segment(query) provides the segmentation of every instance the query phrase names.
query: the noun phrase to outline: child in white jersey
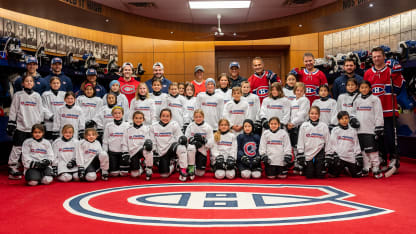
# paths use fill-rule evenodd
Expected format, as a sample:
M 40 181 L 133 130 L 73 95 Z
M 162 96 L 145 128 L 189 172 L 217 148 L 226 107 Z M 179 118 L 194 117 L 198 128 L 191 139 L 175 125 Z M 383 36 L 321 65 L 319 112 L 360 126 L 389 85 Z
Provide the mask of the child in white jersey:
M 64 182 L 68 182 L 72 180 L 77 181 L 79 180 L 78 175 L 78 169 L 76 165 L 76 148 L 79 140 L 73 138 L 74 134 L 74 129 L 72 125 L 66 124 L 62 129 L 62 137 L 55 140 L 52 145 L 53 151 L 55 155 L 55 159 L 53 165 L 57 167 L 57 180 Z
M 237 148 L 237 143 L 236 136 L 230 132 L 230 122 L 226 119 L 220 119 L 218 123 L 219 129 L 214 135 L 214 144 L 211 150 L 212 157 L 213 161 L 213 167 L 216 179 L 225 179 L 223 178 L 231 179 L 235 179 L 236 170 Z

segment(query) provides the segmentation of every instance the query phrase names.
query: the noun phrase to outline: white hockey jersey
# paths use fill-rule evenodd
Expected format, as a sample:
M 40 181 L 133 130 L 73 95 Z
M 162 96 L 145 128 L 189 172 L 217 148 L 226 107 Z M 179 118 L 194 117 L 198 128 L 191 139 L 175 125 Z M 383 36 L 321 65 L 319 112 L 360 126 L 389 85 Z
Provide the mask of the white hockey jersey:
M 352 163 L 356 163 L 356 155 L 360 154 L 361 150 L 356 130 L 350 127 L 348 129 L 344 129 L 338 126 L 332 130 L 329 142 L 329 154 L 337 153 L 340 158 L 345 161 Z
M 124 135 L 126 131 L 130 126 L 129 122 L 125 122 L 123 121 L 120 125 L 116 125 L 114 121 L 107 124 L 104 130 L 103 141 L 103 150 L 107 152 L 109 151 L 114 152 L 123 152 L 122 146 Z
M 187 128 L 185 134 L 185 135 L 188 139 L 192 137 L 197 133 L 204 137 L 207 141 L 208 142 L 204 145 L 208 148 L 212 148 L 214 144 L 214 140 L 212 127 L 208 124 L 209 123 L 204 122 L 200 125 L 199 125 L 194 122 L 192 122 Z
M 49 141 L 45 139 L 38 141 L 32 138 L 31 138 L 24 140 L 22 147 L 22 162 L 25 169 L 25 170 L 29 168 L 32 161 L 40 161 L 44 159 L 47 159 L 53 162 L 55 158 L 52 148 L 52 147 Z
M 153 143 L 154 149 L 161 156 L 165 155 L 170 147 L 173 143 L 178 141 L 179 137 L 183 135 L 181 129 L 181 128 L 176 121 L 170 121 L 169 123 L 164 126 L 159 122 L 153 123 L 151 127 L 150 128 L 150 136 Z
M 148 98 L 144 100 L 134 98 L 134 99 L 131 100 L 130 107 L 130 112 L 129 110 L 130 115 L 128 119 L 129 122 L 132 122 L 132 118 L 135 111 L 139 111 L 143 112 L 145 119 L 144 124 L 149 126 L 153 123 L 157 121 L 157 117 L 156 117 L 154 101 L 153 100 Z
M 220 140 L 217 142 L 214 141 L 213 147 L 211 148 L 211 152 L 214 160 L 218 155 L 223 155 L 226 160 L 228 158 L 227 157 L 231 156 L 235 159 L 237 159 L 237 137 L 233 134 L 234 133 L 228 132 L 224 134 L 221 134 Z
M 123 138 L 122 149 L 123 152 L 127 152 L 132 156 L 133 156 L 143 147 L 145 140 L 150 139 L 151 139 L 150 134 L 150 128 L 149 126 L 141 125 L 142 126 L 136 128 L 135 126 L 129 126 L 126 130 Z
M 172 114 L 172 120 L 176 121 L 179 125 L 179 126 L 183 126 L 184 122 L 184 119 L 186 119 L 189 117 L 185 116 L 187 113 L 185 110 L 186 102 L 185 98 L 181 95 L 178 94 L 176 97 L 169 95 L 166 96 L 164 103 L 161 108 L 164 109 L 164 108 L 168 108 L 171 110 Z
M 249 105 L 248 113 L 248 117 L 247 118 L 252 120 L 254 121 L 258 119 L 259 117 L 260 105 L 260 100 L 258 96 L 252 93 L 250 93 L 246 96 L 242 96 L 241 99 L 241 100 L 245 100 Z
M 367 98 L 363 98 L 361 94 L 356 98 L 353 104 L 353 111 L 352 115 L 356 117 L 360 123 L 360 128 L 357 129 L 358 134 L 362 133 L 365 134 L 375 134 L 375 127 L 384 126 L 384 122 L 382 106 L 381 102 L 379 98 L 373 95 L 368 96 Z
M 101 108 L 97 113 L 93 119 L 96 123 L 97 125 L 97 129 L 104 129 L 107 124 L 113 122 L 114 118 L 112 114 L 112 108 L 108 107 L 108 105 L 105 105 L 101 107 Z M 124 118 L 127 115 L 123 115 L 123 120 Z
M 290 110 L 291 104 L 289 100 L 285 97 L 275 99 L 268 97 L 263 100 L 262 106 L 261 104 L 260 115 L 259 113 L 260 120 L 264 118 L 268 120 L 272 117 L 278 117 L 280 121 L 280 123 L 285 125 L 289 122 L 290 118 Z
M 277 132 L 273 132 L 269 130 L 264 131 L 260 139 L 259 154 L 262 155 L 264 154 L 268 156 L 271 161 L 270 165 L 280 166 L 284 166 L 284 155 L 292 155 L 292 149 L 289 136 L 287 132 L 283 130 L 278 130 Z
M 353 111 L 353 100 L 357 97 L 358 93 L 351 95 L 348 93 L 343 93 L 338 96 L 337 103 L 337 113 L 339 113 L 341 111 L 347 111 L 351 116 L 351 114 Z
M 93 97 L 89 98 L 84 95 L 80 95 L 76 100 L 77 105 L 81 108 L 84 116 L 84 120 L 87 121 L 91 120 L 95 117 L 96 113 L 100 110 L 103 104 L 103 100 L 101 98 L 97 97 Z
M 75 172 L 77 171 L 77 167 L 75 166 L 71 169 L 67 168 L 67 165 L 73 158 L 75 161 L 76 157 L 76 151 L 77 145 L 79 141 L 73 138 L 68 141 L 62 139 L 62 137 L 55 140 L 52 145 L 53 152 L 55 156 L 55 159 L 53 163 L 54 166 L 57 166 L 58 170 L 58 174 L 64 173 L 67 172 Z
M 57 114 L 57 110 L 64 105 L 65 105 L 64 99 L 65 95 L 65 91 L 58 91 L 56 96 L 52 91 L 48 90 L 50 91 L 45 91 L 42 95 L 42 101 L 44 108 L 50 111 L 54 116 Z M 53 121 L 48 120 L 50 119 L 45 119 L 45 123 L 46 131 L 52 131 L 53 129 Z
M 299 129 L 297 149 L 298 149 L 298 153 L 304 153 L 305 157 L 306 157 L 306 161 L 311 161 L 325 146 L 325 153 L 329 153 L 329 136 L 330 138 L 329 130 L 327 125 L 321 121 L 314 127 L 311 122 L 308 121 L 303 123 Z
M 63 126 L 67 124 L 71 124 L 73 126 L 74 130 L 74 138 L 78 140 L 78 131 L 85 128 L 85 123 L 84 116 L 80 107 L 76 105 L 74 105 L 70 108 L 68 108 L 66 104 L 64 106 L 58 109 L 57 111 L 57 115 L 54 116 L 53 129 L 54 132 L 59 132 L 61 137 L 62 135 L 61 131 Z
M 293 91 L 293 87 L 292 89 L 289 89 L 285 87 L 284 86 L 283 91 L 284 93 L 286 98 L 290 101 L 294 101 L 292 100 L 296 99 L 296 96 Z
M 248 118 L 248 111 L 249 105 L 246 101 L 242 100 L 241 99 L 238 103 L 233 100 L 231 100 L 225 104 L 223 114 L 223 118 L 224 118 L 230 121 L 230 126 L 238 125 L 242 127 L 244 120 Z M 238 132 L 241 133 L 242 131 Z
M 197 109 L 201 109 L 204 111 L 205 117 L 205 121 L 214 129 L 212 130 L 217 130 L 218 128 L 218 122 L 222 116 L 223 114 L 224 101 L 221 95 L 215 93 L 210 95 L 205 92 L 202 92 L 198 94 L 196 104 Z
M 185 106 L 186 118 L 184 119 L 184 123 L 191 123 L 193 120 L 193 116 L 194 112 L 196 109 L 196 97 L 192 97 L 188 99 L 188 97 L 185 97 Z
M 45 118 L 49 118 L 53 115 L 48 110 L 43 107 L 41 98 L 39 93 L 33 91 L 31 94 L 25 93 L 27 92 L 23 90 L 17 92 L 14 94 L 10 108 L 9 117 L 9 121 L 16 121 L 17 126 L 17 130 L 25 132 L 31 132 L 31 129 L 34 124 L 40 124 Z
M 153 100 L 154 101 L 154 105 L 155 113 L 157 120 L 159 120 L 160 112 L 162 108 L 162 106 L 165 106 L 166 97 L 169 96 L 165 93 L 160 92 L 160 94 L 156 96 L 154 92 L 149 94 L 149 98 Z
M 224 101 L 224 105 L 228 102 L 232 100 L 232 89 L 227 89 L 225 93 L 221 88 L 217 88 L 215 91 L 215 93 L 218 93 L 222 97 Z
M 322 122 L 329 126 L 332 125 L 336 125 L 338 124 L 337 115 L 337 104 L 335 100 L 331 98 L 327 98 L 329 99 L 325 101 L 323 101 L 320 99 L 315 99 L 312 104 L 312 106 L 318 106 L 320 109 L 320 122 Z
M 308 120 L 309 116 L 308 117 L 310 107 L 310 103 L 309 99 L 304 96 L 303 96 L 298 99 L 295 98 L 295 99 L 291 101 L 291 111 L 290 120 L 289 122 L 293 124 L 297 127 L 298 127 L 303 123 Z
M 129 103 L 127 97 L 123 94 L 118 92 L 116 105 L 122 107 L 124 110 L 124 116 L 129 117 Z M 107 94 L 106 93 L 102 99 L 103 101 L 103 106 L 107 106 Z M 125 119 L 126 122 L 127 120 L 127 118 L 123 118 Z
M 96 156 L 100 156 L 101 155 L 105 156 L 108 154 L 102 148 L 100 143 L 96 140 L 94 142 L 90 142 L 84 139 L 82 140 L 81 140 L 77 146 L 76 157 L 76 162 L 78 167 L 84 167 L 85 169 L 89 166 Z

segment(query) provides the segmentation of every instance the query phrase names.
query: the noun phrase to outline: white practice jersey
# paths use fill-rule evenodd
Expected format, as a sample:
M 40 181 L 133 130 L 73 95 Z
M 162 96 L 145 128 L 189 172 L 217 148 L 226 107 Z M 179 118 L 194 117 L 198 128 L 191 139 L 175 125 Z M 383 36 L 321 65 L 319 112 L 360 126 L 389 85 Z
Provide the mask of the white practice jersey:
M 116 152 L 123 152 L 122 145 L 124 137 L 124 135 L 126 131 L 130 126 L 129 122 L 125 122 L 123 121 L 120 125 L 116 125 L 114 121 L 107 124 L 104 130 L 103 141 L 103 150 L 109 152 L 107 151 Z
M 94 142 L 90 142 L 84 139 L 82 140 L 81 140 L 77 146 L 76 157 L 76 162 L 78 167 L 84 167 L 85 169 L 89 166 L 96 156 L 104 155 L 108 154 L 103 150 L 99 141 L 95 140 Z
M 351 163 L 355 163 L 356 159 L 356 155 L 360 154 L 361 150 L 356 130 L 350 127 L 348 129 L 344 129 L 338 126 L 332 129 L 329 144 L 330 148 L 328 153 L 330 154 L 337 153 L 339 157 L 343 160 Z
M 248 113 L 249 105 L 246 101 L 242 100 L 240 100 L 237 104 L 233 99 L 225 104 L 223 114 L 223 118 L 227 119 L 230 123 L 230 126 L 238 125 L 242 127 L 244 120 L 248 118 Z
M 145 120 L 144 123 L 145 125 L 149 126 L 153 123 L 157 121 L 157 117 L 156 117 L 154 101 L 152 99 L 148 98 L 144 100 L 134 98 L 134 99 L 131 100 L 130 107 L 130 112 L 129 110 L 130 115 L 128 119 L 129 122 L 132 122 L 132 118 L 135 111 L 139 111 L 143 112 Z
M 331 98 L 327 99 L 329 100 L 323 101 L 321 99 L 317 99 L 313 101 L 312 106 L 316 106 L 320 108 L 320 122 L 322 122 L 329 126 L 332 125 L 336 125 L 338 124 L 337 115 L 337 104 L 335 100 Z
M 217 142 L 214 141 L 213 147 L 211 148 L 211 152 L 214 160 L 218 155 L 223 155 L 225 159 L 230 156 L 234 158 L 235 159 L 237 159 L 237 138 L 233 133 L 229 132 L 228 132 L 224 134 L 221 134 L 220 138 L 221 139 Z
M 360 123 L 360 128 L 357 129 L 358 134 L 362 133 L 365 134 L 375 134 L 375 127 L 384 126 L 384 122 L 382 106 L 380 99 L 376 96 L 372 95 L 364 99 L 361 94 L 356 98 L 353 104 L 353 111 L 352 115 L 356 117 Z
M 50 91 L 45 91 L 42 95 L 42 101 L 44 108 L 50 111 L 54 116 L 57 114 L 57 110 L 64 105 L 65 105 L 64 98 L 66 93 L 63 91 L 58 91 L 56 96 L 52 91 L 48 90 Z M 48 120 L 50 119 L 45 119 L 45 126 L 47 131 L 52 131 L 53 129 L 53 121 Z
M 31 132 L 31 129 L 34 124 L 40 124 L 46 118 L 50 118 L 52 115 L 48 110 L 43 107 L 41 98 L 38 92 L 32 92 L 30 95 L 23 90 L 17 92 L 14 94 L 10 108 L 9 117 L 9 121 L 16 121 L 17 126 L 17 130 L 25 132 Z
M 309 116 L 310 103 L 309 99 L 304 96 L 303 96 L 298 99 L 295 98 L 295 99 L 291 101 L 291 110 L 290 123 L 294 124 L 297 128 L 298 127 L 303 123 L 308 120 Z
M 150 128 L 150 136 L 153 143 L 153 147 L 156 152 L 158 152 L 159 156 L 161 156 L 165 155 L 170 147 L 174 142 L 178 142 L 179 137 L 183 135 L 181 129 L 181 128 L 176 121 L 170 121 L 169 123 L 164 126 L 160 124 L 160 122 L 153 123 L 151 127 Z
M 198 133 L 199 134 L 204 137 L 207 141 L 208 142 L 204 145 L 208 148 L 212 148 L 214 144 L 214 140 L 212 127 L 207 123 L 205 122 L 200 125 L 199 125 L 194 122 L 192 122 L 187 128 L 185 134 L 185 136 L 189 139 Z
M 347 93 L 342 93 L 344 94 L 339 95 L 337 101 L 337 113 L 339 113 L 341 111 L 347 111 L 351 116 L 351 114 L 353 111 L 353 102 L 356 97 L 357 97 L 358 93 L 356 94 L 351 95 Z
M 103 101 L 101 98 L 97 97 L 93 97 L 89 98 L 84 95 L 80 95 L 76 100 L 77 105 L 82 109 L 84 116 L 85 121 L 88 121 L 93 119 L 98 111 L 100 110 L 103 105 Z
M 183 126 L 184 122 L 184 119 L 186 119 L 189 117 L 185 116 L 187 113 L 185 110 L 186 106 L 186 102 L 185 98 L 181 95 L 178 94 L 176 97 L 170 96 L 172 95 L 167 95 L 163 106 L 162 104 L 162 109 L 167 108 L 171 109 L 172 115 L 172 120 L 176 121 L 179 125 L 179 126 Z
M 32 138 L 31 138 L 24 140 L 22 147 L 22 162 L 25 169 L 31 168 L 30 167 L 30 165 L 32 161 L 40 161 L 44 159 L 45 159 L 49 160 L 53 162 L 55 158 L 52 148 L 52 147 L 49 141 L 43 138 L 40 142 Z
M 150 93 L 148 97 L 154 101 L 154 105 L 155 113 L 157 120 L 159 120 L 160 112 L 162 108 L 162 106 L 165 106 L 166 97 L 169 96 L 165 93 L 162 93 L 161 91 L 160 95 L 155 95 L 154 93 Z
M 268 156 L 271 161 L 270 165 L 280 166 L 284 166 L 284 155 L 292 155 L 292 149 L 289 136 L 287 132 L 283 130 L 278 130 L 277 132 L 273 132 L 269 130 L 263 131 L 260 141 L 259 152 L 260 156 L 264 154 Z
M 71 168 L 72 169 L 67 168 L 67 164 L 73 159 L 76 160 L 76 151 L 77 145 L 79 141 L 73 138 L 68 141 L 64 140 L 60 137 L 53 142 L 52 146 L 55 157 L 55 159 L 53 163 L 54 166 L 57 166 L 58 170 L 58 174 L 64 173 L 67 172 L 75 172 L 77 171 L 77 167 Z
M 261 106 L 259 117 L 260 115 L 260 120 L 264 118 L 268 120 L 272 117 L 278 117 L 280 121 L 280 123 L 285 125 L 289 122 L 290 118 L 290 110 L 291 104 L 289 100 L 285 97 L 275 99 L 268 97 L 263 100 L 263 102 Z
M 127 98 L 124 94 L 120 93 L 119 93 L 117 97 L 117 100 L 116 105 L 122 107 L 124 110 L 124 116 L 130 116 L 129 113 L 129 103 Z M 102 99 L 103 101 L 103 106 L 107 106 L 107 94 L 106 93 Z M 127 121 L 127 118 L 124 119 Z
M 122 151 L 124 152 L 128 152 L 132 158 L 143 146 L 146 139 L 151 139 L 150 134 L 150 128 L 149 126 L 141 125 L 140 127 L 136 128 L 135 126 L 131 126 L 126 129 L 123 140 L 122 147 Z
M 74 105 L 70 108 L 68 108 L 66 104 L 64 106 L 58 109 L 57 111 L 57 115 L 54 116 L 53 129 L 54 132 L 59 132 L 61 137 L 62 135 L 61 131 L 63 127 L 63 126 L 67 124 L 71 124 L 73 126 L 74 130 L 74 138 L 78 140 L 78 131 L 85 128 L 85 123 L 84 116 L 80 107 L 76 105 Z
M 113 122 L 114 118 L 112 114 L 112 108 L 108 107 L 108 105 L 105 105 L 101 107 L 101 108 L 97 113 L 93 119 L 96 123 L 97 125 L 97 129 L 104 129 L 105 126 L 109 123 Z M 123 120 L 124 118 L 127 115 L 123 115 Z
M 325 153 L 329 152 L 329 136 L 330 138 L 329 130 L 327 125 L 321 121 L 315 126 L 312 125 L 310 121 L 308 121 L 303 123 L 299 129 L 297 149 L 298 149 L 298 153 L 304 153 L 305 157 L 306 157 L 306 161 L 311 161 L 325 146 Z
M 284 86 L 283 91 L 284 93 L 286 98 L 290 101 L 294 101 L 292 100 L 296 99 L 296 96 L 293 91 L 293 87 L 291 90 L 285 87 Z
M 218 123 L 223 114 L 224 101 L 221 95 L 215 93 L 211 95 L 210 95 L 205 92 L 202 92 L 198 94 L 196 104 L 197 109 L 201 109 L 204 111 L 205 117 L 205 121 L 214 129 L 212 130 L 217 130 L 218 128 Z
M 227 89 L 225 93 L 222 89 L 219 88 L 215 90 L 215 93 L 217 93 L 222 96 L 222 97 L 224 101 L 224 105 L 228 102 L 232 100 L 232 89 Z
M 184 119 L 184 122 L 187 123 L 191 123 L 193 120 L 193 116 L 194 112 L 196 109 L 196 97 L 192 97 L 188 99 L 189 98 L 185 97 L 185 105 L 186 119 Z
M 258 96 L 252 93 L 250 93 L 246 96 L 242 96 L 241 99 L 241 100 L 245 100 L 249 105 L 248 113 L 248 117 L 247 118 L 252 120 L 254 121 L 258 119 L 259 119 L 259 115 L 260 107 L 260 100 Z

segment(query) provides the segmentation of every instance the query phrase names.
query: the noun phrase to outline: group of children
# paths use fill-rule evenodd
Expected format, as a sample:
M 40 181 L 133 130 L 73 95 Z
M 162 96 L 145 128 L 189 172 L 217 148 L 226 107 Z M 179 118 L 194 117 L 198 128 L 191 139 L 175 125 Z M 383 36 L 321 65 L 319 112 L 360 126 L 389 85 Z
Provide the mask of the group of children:
M 356 79 L 350 79 L 347 84 L 347 93 L 340 96 L 337 101 L 330 98 L 328 86 L 324 85 L 319 88 L 319 98 L 311 104 L 305 94 L 305 86 L 289 73 L 284 87 L 277 82 L 270 85 L 268 97 L 261 103 L 258 97 L 250 92 L 250 82 L 242 82 L 241 86 L 230 89 L 227 76 L 223 73 L 218 80 L 219 84 L 216 90 L 216 80 L 209 78 L 205 81 L 206 91 L 195 96 L 195 89 L 191 83 L 182 86 L 175 82 L 170 85 L 168 95 L 161 92 L 162 82 L 154 78 L 152 85 L 153 92 L 149 94 L 146 84 L 140 83 L 134 99 L 129 103 L 124 95 L 120 93 L 120 84 L 115 80 L 110 83 L 110 92 L 102 99 L 95 96 L 94 86 L 86 81 L 82 87 L 84 94 L 78 97 L 72 92 L 59 91 L 60 81 L 57 76 L 50 79 L 51 90 L 41 95 L 33 91 L 34 81 L 30 75 L 22 79 L 24 89 L 16 93 L 13 98 L 9 116 L 8 133 L 13 136 L 13 147 L 9 159 L 9 179 L 20 179 L 19 160 L 22 154 L 23 172 L 28 185 L 50 184 L 55 176 L 59 181 L 95 181 L 99 171 L 102 180 L 108 180 L 109 176 L 126 176 L 139 177 L 144 171 L 146 180 L 151 180 L 154 166 L 162 177 L 168 177 L 177 170 L 181 181 L 205 175 L 209 157 L 210 167 L 217 179 L 234 179 L 238 173 L 243 178 L 261 178 L 263 165 L 266 178 L 286 178 L 290 169 L 309 178 L 323 178 L 328 174 L 335 177 L 344 172 L 353 177 L 365 176 L 371 171 L 375 178 L 381 178 L 376 139 L 383 131 L 382 107 L 379 99 L 371 94 L 371 84 L 365 81 L 358 86 Z

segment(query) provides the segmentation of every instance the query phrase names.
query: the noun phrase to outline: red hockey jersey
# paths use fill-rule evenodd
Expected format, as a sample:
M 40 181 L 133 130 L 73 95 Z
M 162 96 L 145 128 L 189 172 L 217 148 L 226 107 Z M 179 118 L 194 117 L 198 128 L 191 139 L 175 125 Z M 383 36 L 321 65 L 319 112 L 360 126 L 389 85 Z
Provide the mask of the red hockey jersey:
M 309 100 L 311 104 L 312 104 L 314 100 L 319 98 L 319 94 L 318 90 L 320 85 L 324 85 L 324 84 L 328 85 L 327 79 L 324 73 L 318 69 L 316 69 L 313 72 L 309 73 L 306 68 L 299 71 L 297 71 L 299 79 L 299 81 L 304 83 L 305 85 L 306 90 L 305 95 Z
M 364 79 L 370 82 L 372 86 L 372 91 L 373 95 L 378 96 L 382 104 L 383 110 L 383 117 L 389 117 L 393 116 L 392 111 L 393 113 L 393 106 L 392 93 L 394 93 L 394 103 L 395 113 L 398 117 L 397 103 L 396 94 L 397 91 L 392 90 L 390 77 L 390 73 L 393 81 L 393 85 L 395 89 L 400 89 L 404 82 L 404 78 L 400 72 L 391 73 L 391 69 L 387 66 L 377 71 L 374 66 L 372 68 L 367 70 L 364 75 Z
M 130 105 L 131 100 L 135 97 L 136 93 L 136 91 L 140 83 L 140 82 L 134 79 L 134 77 L 133 76 L 129 82 L 126 82 L 124 78 L 124 77 L 120 77 L 118 80 L 120 84 L 120 93 L 124 94 L 127 97 L 129 105 Z
M 264 71 L 263 74 L 259 75 L 255 73 L 249 77 L 248 81 L 250 84 L 251 88 L 250 92 L 257 95 L 260 99 L 260 103 L 262 103 L 263 99 L 267 97 L 268 96 L 269 84 L 269 80 L 271 85 L 274 82 L 281 82 L 280 78 L 274 73 L 273 72 L 269 70 L 270 71 Z

